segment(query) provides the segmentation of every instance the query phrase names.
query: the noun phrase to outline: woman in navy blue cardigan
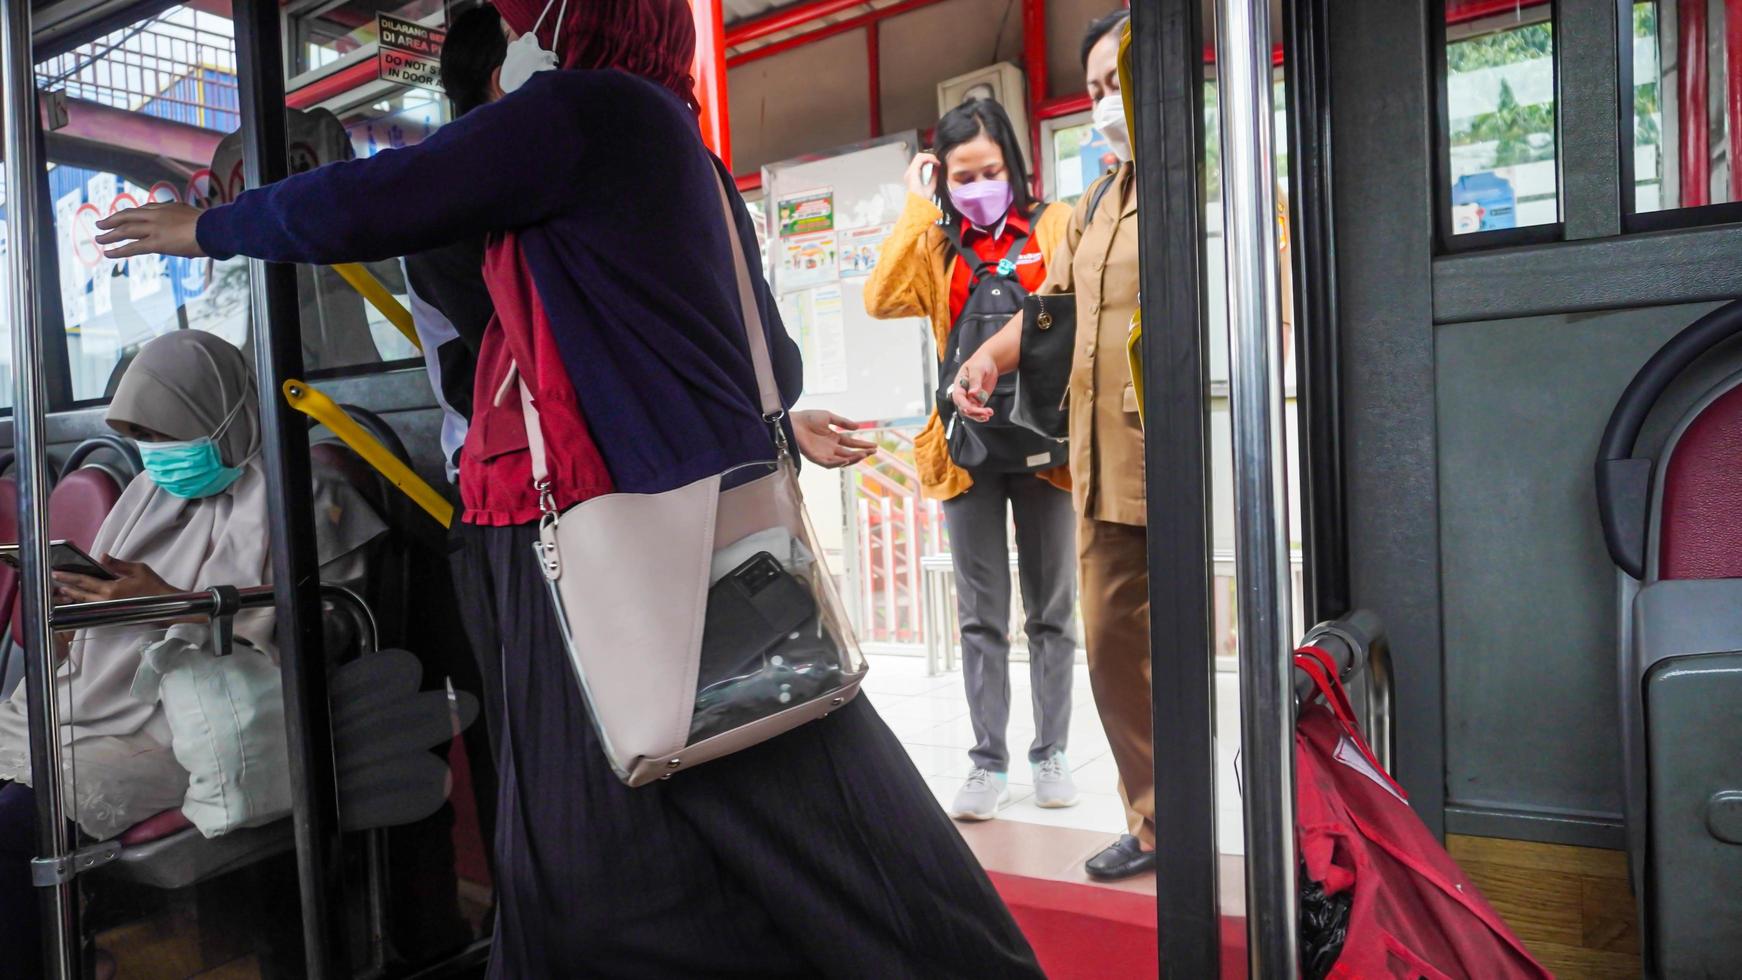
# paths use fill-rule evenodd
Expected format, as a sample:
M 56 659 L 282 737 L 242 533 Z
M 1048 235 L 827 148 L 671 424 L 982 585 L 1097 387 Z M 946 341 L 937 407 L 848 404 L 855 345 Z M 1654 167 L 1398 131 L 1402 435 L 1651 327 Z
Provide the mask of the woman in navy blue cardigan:
M 738 307 L 728 228 L 717 220 L 721 166 L 700 141 L 688 75 L 694 43 L 692 16 L 682 0 L 572 0 L 535 32 L 565 69 L 539 72 L 507 96 L 446 125 L 423 144 L 294 176 L 202 213 L 173 204 L 120 213 L 103 222 L 112 257 L 154 252 L 324 264 L 385 259 L 480 235 L 489 236 L 488 276 L 498 313 L 480 355 L 475 418 L 461 467 L 469 521 L 485 525 L 492 591 L 504 646 L 505 725 L 496 847 L 500 914 L 490 977 L 1040 977 L 1032 952 L 990 883 L 867 698 L 792 733 L 646 788 L 626 789 L 611 771 L 589 723 L 531 547 L 537 531 L 525 507 L 525 442 L 516 417 L 491 424 L 497 366 L 511 355 L 532 383 L 551 442 L 552 474 L 567 479 L 565 506 L 601 491 L 661 492 L 772 454 Z M 759 299 L 785 404 L 798 398 L 803 368 L 756 266 Z M 497 0 L 514 33 L 536 30 L 537 0 Z M 748 210 L 732 195 L 739 237 L 753 264 L 758 254 Z

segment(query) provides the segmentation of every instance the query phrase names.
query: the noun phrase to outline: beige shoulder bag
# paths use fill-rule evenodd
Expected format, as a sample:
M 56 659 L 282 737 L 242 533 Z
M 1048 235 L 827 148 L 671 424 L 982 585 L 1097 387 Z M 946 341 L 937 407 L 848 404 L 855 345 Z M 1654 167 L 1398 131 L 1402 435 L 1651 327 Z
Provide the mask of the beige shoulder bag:
M 587 500 L 558 515 L 553 506 L 542 430 L 528 390 L 520 385 L 534 479 L 543 512 L 537 551 L 578 680 L 610 764 L 623 782 L 636 787 L 770 739 L 837 709 L 856 695 L 867 668 L 808 522 L 782 424 L 784 417 L 759 308 L 724 183 L 719 189 L 763 414 L 771 429 L 772 462 L 751 464 L 658 494 L 615 493 Z

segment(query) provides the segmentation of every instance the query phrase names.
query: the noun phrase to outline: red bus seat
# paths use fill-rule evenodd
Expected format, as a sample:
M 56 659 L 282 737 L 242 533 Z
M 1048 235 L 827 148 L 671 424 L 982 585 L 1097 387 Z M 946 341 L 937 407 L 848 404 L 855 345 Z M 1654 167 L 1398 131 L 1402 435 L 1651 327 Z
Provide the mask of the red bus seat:
M 1660 580 L 1742 578 L 1742 385 L 1714 398 L 1681 432 L 1664 466 L 1661 495 L 1657 500 L 1659 529 L 1658 576 Z
M 1732 816 L 1742 795 L 1742 734 L 1734 725 L 1734 705 L 1742 702 L 1742 533 L 1742 371 L 1709 389 L 1684 415 L 1655 456 L 1647 492 L 1642 576 L 1635 582 L 1623 566 L 1620 695 L 1624 757 L 1626 831 L 1645 947 L 1646 971 L 1652 975 L 1719 975 L 1723 966 L 1742 961 L 1742 895 L 1734 887 L 1742 871 L 1742 822 Z
M 123 832 L 119 839 L 124 847 L 135 847 L 150 843 L 191 828 L 193 825 L 180 809 L 171 809 L 145 820 Z

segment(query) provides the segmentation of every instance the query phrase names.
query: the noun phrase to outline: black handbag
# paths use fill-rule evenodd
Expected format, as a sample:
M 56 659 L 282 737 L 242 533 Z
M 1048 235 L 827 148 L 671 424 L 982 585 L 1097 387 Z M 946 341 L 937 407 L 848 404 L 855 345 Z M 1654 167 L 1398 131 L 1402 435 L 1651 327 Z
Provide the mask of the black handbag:
M 1074 294 L 1029 295 L 1024 301 L 1019 363 L 1015 376 L 1015 391 L 1010 416 L 1012 422 L 1048 438 L 1064 443 L 1069 435 L 1069 386 L 1077 330 L 1076 299 Z M 1116 178 L 1110 175 L 1094 186 L 1085 215 L 1085 224 L 1092 219 Z
M 1022 309 L 1026 295 L 1014 270 L 1029 236 L 1019 235 L 1002 261 L 989 264 L 962 243 L 959 227 L 945 226 L 946 235 L 971 272 L 972 290 L 947 338 L 939 377 L 943 384 L 938 394 L 940 418 L 945 424 L 947 450 L 952 461 L 972 473 L 1005 474 L 1035 473 L 1067 464 L 1064 446 L 1011 421 L 1011 407 L 1015 399 L 1015 379 L 1007 376 L 999 380 L 985 402 L 994 415 L 987 422 L 969 422 L 955 412 L 950 393 L 963 363 Z
M 1020 343 L 1020 360 L 1015 376 L 1015 393 L 1010 415 L 1013 422 L 1041 435 L 1063 442 L 1069 437 L 1069 387 L 1076 331 L 1076 304 L 1074 294 L 1037 295 L 1028 296 L 1024 303 Z

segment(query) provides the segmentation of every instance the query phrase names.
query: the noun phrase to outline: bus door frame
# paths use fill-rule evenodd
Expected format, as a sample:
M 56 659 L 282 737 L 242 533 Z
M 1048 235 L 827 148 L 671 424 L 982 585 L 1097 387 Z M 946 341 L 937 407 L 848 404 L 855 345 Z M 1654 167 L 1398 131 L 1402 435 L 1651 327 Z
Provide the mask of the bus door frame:
M 307 975 L 318 980 L 349 978 L 352 968 L 338 919 L 346 907 L 312 507 L 307 425 L 276 396 L 284 380 L 303 374 L 295 267 L 255 261 L 251 263 L 253 338 L 271 526 L 276 529 L 272 558 L 279 651 L 284 677 L 295 836 Z M 64 356 L 47 350 L 53 311 L 42 297 L 59 296 L 48 274 L 54 269 L 37 90 L 31 3 L 6 3 L 0 18 L 0 77 L 6 79 L 4 125 L 6 187 L 36 191 L 9 195 L 6 217 L 10 240 L 9 265 L 15 391 L 13 425 L 19 489 L 20 595 L 27 662 L 32 770 L 61 772 L 48 568 L 46 417 L 51 395 L 67 399 Z M 278 6 L 238 2 L 233 7 L 246 176 L 252 187 L 286 176 L 285 92 Z M 41 890 L 45 963 L 51 976 L 71 980 L 84 976 L 76 875 L 85 868 L 68 820 L 60 779 L 35 779 L 39 857 L 32 866 Z M 53 45 L 153 14 L 170 5 L 158 0 L 100 10 L 86 27 L 51 26 Z

